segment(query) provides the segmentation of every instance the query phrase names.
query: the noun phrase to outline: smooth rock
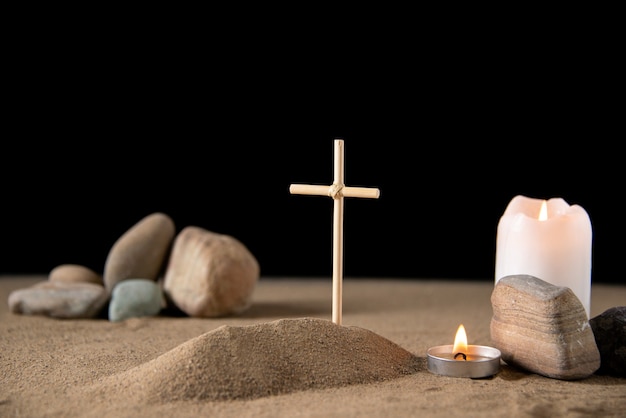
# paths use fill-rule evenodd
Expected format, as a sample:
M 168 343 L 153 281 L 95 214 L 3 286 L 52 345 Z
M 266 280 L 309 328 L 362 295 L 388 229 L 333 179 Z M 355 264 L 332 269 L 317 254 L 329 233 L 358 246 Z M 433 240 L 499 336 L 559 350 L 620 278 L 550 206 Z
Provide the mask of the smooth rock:
M 548 377 L 566 380 L 582 379 L 591 375 L 600 367 L 600 354 L 585 309 L 572 290 L 567 287 L 556 286 L 533 276 L 525 275 L 512 275 L 500 279 L 493 290 L 491 297 L 493 316 L 490 326 L 492 342 L 502 352 L 502 359 L 508 364 Z
M 156 281 L 163 270 L 175 233 L 175 226 L 173 220 L 165 214 L 157 212 L 147 216 L 132 227 L 117 240 L 112 247 L 106 259 L 103 278 L 106 289 L 110 293 L 119 282 L 131 278 L 142 278 Z
M 50 282 L 84 283 L 91 283 L 101 285 L 103 285 L 103 279 L 101 275 L 90 269 L 82 265 L 70 264 L 64 264 L 56 267 L 50 271 L 48 278 Z
M 260 268 L 256 258 L 242 243 L 232 236 L 216 233 L 194 226 L 188 226 L 181 231 L 175 239 L 164 278 L 164 290 L 167 298 L 182 311 L 191 317 L 217 317 L 241 313 L 250 306 L 253 291 L 259 278 Z
M 601 357 L 601 365 L 599 369 L 596 373 L 621 377 L 626 377 L 626 306 L 620 306 L 608 309 L 601 314 L 591 319 L 590 322 Z
M 90 283 L 54 282 L 44 281 L 27 288 L 19 289 L 10 293 L 8 301 L 10 312 L 29 315 L 40 315 L 58 318 L 92 318 L 98 316 L 106 304 L 109 298 L 104 286 Z
M 146 279 L 126 279 L 115 286 L 112 292 L 111 299 L 109 305 L 109 320 L 113 322 L 121 321 L 130 318 L 157 315 L 165 305 L 165 300 L 164 295 L 159 283 Z

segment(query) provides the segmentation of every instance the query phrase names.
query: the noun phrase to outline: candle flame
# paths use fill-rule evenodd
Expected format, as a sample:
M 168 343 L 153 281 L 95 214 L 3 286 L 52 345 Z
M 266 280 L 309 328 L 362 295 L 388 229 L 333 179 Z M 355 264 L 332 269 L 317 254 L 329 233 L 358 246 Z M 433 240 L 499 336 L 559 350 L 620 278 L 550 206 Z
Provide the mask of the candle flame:
M 453 348 L 453 354 L 462 353 L 466 354 L 468 349 L 467 338 L 464 326 L 461 324 L 458 329 L 456 334 L 454 343 Z
M 544 221 L 548 219 L 547 212 L 547 204 L 546 200 L 543 200 L 539 215 L 538 220 L 540 221 Z

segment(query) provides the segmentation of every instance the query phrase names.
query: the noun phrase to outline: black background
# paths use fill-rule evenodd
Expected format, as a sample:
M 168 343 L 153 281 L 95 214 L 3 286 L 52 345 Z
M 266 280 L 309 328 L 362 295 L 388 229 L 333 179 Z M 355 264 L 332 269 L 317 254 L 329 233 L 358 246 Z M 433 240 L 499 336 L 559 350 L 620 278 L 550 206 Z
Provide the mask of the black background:
M 76 150 L 72 144 L 64 148 L 51 143 L 37 167 L 31 165 L 9 174 L 13 180 L 5 189 L 3 235 L 5 246 L 2 267 L 3 273 L 45 273 L 60 263 L 78 263 L 101 272 L 110 246 L 129 228 L 145 216 L 159 210 L 171 216 L 179 230 L 190 224 L 233 236 L 243 242 L 259 260 L 263 276 L 326 276 L 331 273 L 333 203 L 332 198 L 289 194 L 291 183 L 330 184 L 333 178 L 334 132 L 310 132 L 299 135 L 291 129 L 288 133 L 260 134 L 265 140 L 220 136 L 188 141 L 164 138 L 160 142 L 139 146 L 102 144 L 100 151 Z M 620 236 L 625 230 L 616 195 L 601 185 L 617 183 L 618 170 L 598 161 L 594 169 L 593 156 L 582 150 L 572 155 L 544 151 L 531 144 L 497 144 L 468 139 L 466 143 L 449 143 L 435 134 L 425 135 L 416 130 L 403 136 L 391 128 L 356 130 L 345 136 L 345 184 L 380 188 L 380 199 L 344 198 L 344 275 L 349 276 L 488 279 L 493 276 L 497 222 L 511 199 L 517 194 L 540 198 L 562 197 L 571 204 L 580 204 L 588 211 L 594 230 L 593 273 L 594 281 L 619 282 Z
M 245 38 L 226 48 L 214 39 L 193 46 L 157 39 L 110 44 L 104 35 L 80 42 L 75 35 L 39 37 L 12 51 L 1 167 L 2 182 L 0 274 L 46 274 L 57 265 L 74 262 L 102 272 L 108 251 L 117 239 L 143 217 L 158 211 L 171 215 L 179 231 L 190 224 L 236 237 L 258 258 L 263 276 L 330 276 L 332 271 L 332 198 L 289 194 L 290 183 L 331 184 L 333 179 L 333 141 L 340 137 L 345 143 L 345 183 L 349 186 L 378 187 L 380 199 L 345 198 L 344 239 L 344 276 L 493 280 L 496 227 L 510 199 L 519 194 L 537 198 L 561 197 L 586 209 L 593 225 L 593 281 L 623 284 L 621 265 L 626 229 L 621 203 L 623 191 L 623 116 L 613 99 L 623 98 L 622 73 L 616 56 L 580 38 L 529 43 L 520 36 L 484 43 L 415 40 L 403 45 L 367 39 L 335 41 L 333 54 L 316 47 L 315 37 L 288 44 Z

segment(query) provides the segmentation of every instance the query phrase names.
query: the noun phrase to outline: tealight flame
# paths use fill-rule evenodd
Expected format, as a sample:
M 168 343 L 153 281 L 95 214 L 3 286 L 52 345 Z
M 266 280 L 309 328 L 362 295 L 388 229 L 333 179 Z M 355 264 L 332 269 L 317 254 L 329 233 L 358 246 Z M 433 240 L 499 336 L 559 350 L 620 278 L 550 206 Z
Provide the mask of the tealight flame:
M 544 221 L 548 219 L 547 208 L 547 204 L 546 200 L 543 200 L 539 215 L 538 220 L 540 221 Z
M 468 349 L 467 338 L 464 326 L 461 324 L 458 329 L 456 334 L 454 343 L 453 348 L 453 355 L 460 353 L 466 354 Z

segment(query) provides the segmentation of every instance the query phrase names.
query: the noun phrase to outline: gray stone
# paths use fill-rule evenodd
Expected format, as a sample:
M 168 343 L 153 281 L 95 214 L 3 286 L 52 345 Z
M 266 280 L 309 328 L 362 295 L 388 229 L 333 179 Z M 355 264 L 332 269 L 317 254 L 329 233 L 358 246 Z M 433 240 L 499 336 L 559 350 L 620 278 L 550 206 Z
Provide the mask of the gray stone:
M 103 286 L 91 283 L 56 282 L 44 281 L 27 288 L 19 289 L 10 293 L 8 301 L 10 312 L 29 315 L 40 315 L 58 318 L 92 318 L 98 316 L 108 301 L 108 294 Z
M 622 377 L 626 377 L 626 306 L 620 306 L 608 309 L 601 314 L 591 319 L 590 322 L 601 357 L 601 365 L 599 369 L 596 373 Z

